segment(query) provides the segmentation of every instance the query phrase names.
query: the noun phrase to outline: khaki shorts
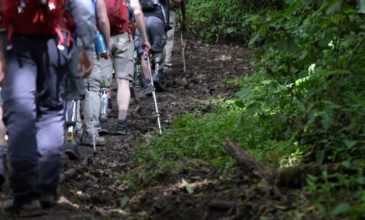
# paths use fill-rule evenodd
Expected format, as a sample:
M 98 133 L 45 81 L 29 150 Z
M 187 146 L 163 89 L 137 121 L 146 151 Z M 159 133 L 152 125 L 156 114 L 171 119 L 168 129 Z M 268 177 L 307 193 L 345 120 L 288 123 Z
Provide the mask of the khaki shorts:
M 115 35 L 111 37 L 111 49 L 113 66 L 115 74 L 118 79 L 125 79 L 131 81 L 133 81 L 134 71 L 134 64 L 133 60 L 134 50 L 134 43 L 133 38 L 130 34 L 126 33 L 124 33 L 119 35 Z

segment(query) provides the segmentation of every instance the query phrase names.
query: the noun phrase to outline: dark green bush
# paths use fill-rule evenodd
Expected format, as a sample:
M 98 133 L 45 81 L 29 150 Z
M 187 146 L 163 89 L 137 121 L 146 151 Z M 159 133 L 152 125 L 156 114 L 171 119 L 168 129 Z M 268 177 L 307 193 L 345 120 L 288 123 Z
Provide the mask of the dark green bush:
M 244 16 L 251 13 L 256 13 L 264 9 L 273 8 L 281 8 L 283 4 L 281 0 L 262 0 L 258 1 L 246 0 L 190 0 L 187 6 L 188 31 L 192 33 L 203 40 L 210 41 L 231 41 L 243 43 L 246 43 L 249 37 L 252 32 L 251 29 L 244 25 Z

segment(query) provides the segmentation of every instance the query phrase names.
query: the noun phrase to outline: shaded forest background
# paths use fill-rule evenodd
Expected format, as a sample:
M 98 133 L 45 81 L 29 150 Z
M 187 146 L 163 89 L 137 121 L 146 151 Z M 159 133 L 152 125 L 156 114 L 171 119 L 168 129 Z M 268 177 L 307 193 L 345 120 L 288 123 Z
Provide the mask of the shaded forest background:
M 193 111 L 179 117 L 173 121 L 171 129 L 166 130 L 162 136 L 153 137 L 149 148 L 141 146 L 137 152 L 135 162 L 136 166 L 141 165 L 157 172 L 138 170 L 138 175 L 131 173 L 125 178 L 132 182 L 149 176 L 147 182 L 159 173 L 174 173 L 179 165 L 188 159 L 207 161 L 220 169 L 228 169 L 236 165 L 236 161 L 222 147 L 224 141 L 231 140 L 238 144 L 251 155 L 268 166 L 278 169 L 296 168 L 298 173 L 293 172 L 292 179 L 299 175 L 304 175 L 303 182 L 299 184 L 304 199 L 296 200 L 298 211 L 303 217 L 309 214 L 327 219 L 338 218 L 359 219 L 365 217 L 365 179 L 364 175 L 365 131 L 365 18 L 365 2 L 348 0 L 214 0 L 189 0 L 187 7 L 187 31 L 202 41 L 213 43 L 232 43 L 246 47 L 252 47 L 255 52 L 255 57 L 251 64 L 252 69 L 242 73 L 240 77 L 224 81 L 226 85 L 237 92 L 233 97 L 212 97 L 208 102 L 214 107 L 207 113 Z

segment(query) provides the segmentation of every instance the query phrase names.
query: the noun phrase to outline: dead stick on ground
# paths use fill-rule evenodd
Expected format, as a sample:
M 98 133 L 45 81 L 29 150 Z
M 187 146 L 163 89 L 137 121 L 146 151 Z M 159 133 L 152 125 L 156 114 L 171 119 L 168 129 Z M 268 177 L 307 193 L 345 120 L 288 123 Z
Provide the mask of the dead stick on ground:
M 245 151 L 236 143 L 232 141 L 227 140 L 224 144 L 224 149 L 236 160 L 239 165 L 239 167 L 249 175 L 264 179 L 270 184 L 274 186 L 301 187 L 305 182 L 307 175 L 313 175 L 317 176 L 321 174 L 325 170 L 330 173 L 338 172 L 339 171 L 347 173 L 354 173 L 357 171 L 352 168 L 342 168 L 337 164 L 332 164 L 321 166 L 317 164 L 303 164 L 296 166 L 278 169 L 272 168 L 265 165 L 251 156 Z
M 271 183 L 274 181 L 273 177 L 277 174 L 277 170 L 274 169 L 267 166 L 266 166 L 257 160 L 256 160 L 245 151 L 237 144 L 232 141 L 225 141 L 224 146 L 225 150 L 235 159 L 241 168 L 242 169 L 250 175 L 253 175 L 257 177 L 262 178 Z

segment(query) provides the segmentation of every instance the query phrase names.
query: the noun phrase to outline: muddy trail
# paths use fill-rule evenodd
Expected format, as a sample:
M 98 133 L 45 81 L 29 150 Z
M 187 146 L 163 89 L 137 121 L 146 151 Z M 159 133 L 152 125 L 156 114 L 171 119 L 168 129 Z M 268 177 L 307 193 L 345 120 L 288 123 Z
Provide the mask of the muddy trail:
M 189 172 L 183 169 L 177 176 L 171 177 L 161 175 L 159 179 L 150 184 L 130 187 L 120 178 L 133 167 L 134 148 L 142 144 L 147 146 L 150 136 L 158 132 L 153 99 L 144 95 L 142 89 L 136 89 L 137 99 L 132 99 L 129 112 L 129 121 L 128 134 L 124 136 L 113 135 L 116 125 L 117 113 L 115 101 L 108 124 L 110 133 L 106 135 L 107 145 L 102 147 L 97 147 L 97 154 L 93 154 L 92 148 L 87 146 L 79 146 L 83 156 L 80 161 L 70 161 L 66 158 L 63 159 L 63 168 L 59 190 L 60 198 L 57 206 L 48 210 L 44 215 L 25 219 L 182 219 L 256 219 L 263 215 L 270 217 L 277 216 L 285 216 L 285 211 L 291 207 L 291 192 L 279 192 L 276 188 L 258 184 L 238 168 L 233 171 L 228 172 L 217 170 L 207 163 L 189 161 Z M 168 129 L 171 125 L 172 120 L 177 116 L 190 111 L 210 112 L 213 108 L 209 102 L 201 102 L 213 97 L 232 97 L 238 88 L 227 87 L 225 81 L 250 71 L 250 61 L 253 55 L 252 51 L 238 46 L 220 45 L 208 45 L 189 38 L 186 42 L 186 72 L 183 71 L 180 39 L 176 36 L 173 57 L 174 70 L 169 73 L 169 87 L 163 92 L 158 92 L 157 96 L 163 129 Z M 181 184 L 182 179 L 186 180 L 194 194 Z M 0 219 L 18 219 L 16 218 L 0 214 Z M 113 101 L 115 99 L 116 85 L 114 82 L 113 87 Z M 7 191 L 0 193 L 2 198 L 6 198 Z

